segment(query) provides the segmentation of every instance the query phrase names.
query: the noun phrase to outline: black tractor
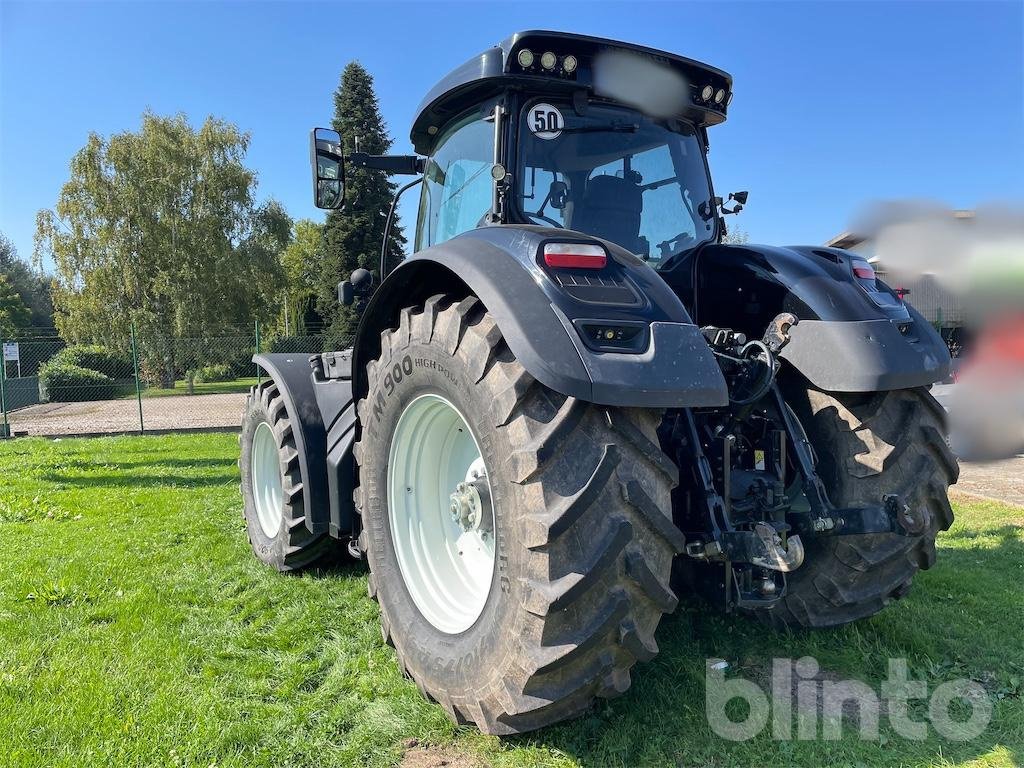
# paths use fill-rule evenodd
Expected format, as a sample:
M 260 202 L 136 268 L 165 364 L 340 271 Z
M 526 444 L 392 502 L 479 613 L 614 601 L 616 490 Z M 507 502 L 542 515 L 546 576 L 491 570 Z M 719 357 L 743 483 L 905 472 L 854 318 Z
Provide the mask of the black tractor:
M 659 652 L 655 634 L 660 618 L 692 595 L 775 628 L 836 626 L 872 615 L 909 591 L 913 574 L 935 562 L 935 535 L 953 522 L 947 491 L 959 469 L 944 439 L 944 412 L 927 390 L 948 373 L 950 357 L 939 335 L 857 255 L 836 248 L 724 245 L 725 218 L 746 204 L 746 192 L 715 196 L 707 163 L 709 126 L 724 122 L 733 93 L 729 74 L 676 54 L 575 34 L 532 31 L 514 35 L 453 71 L 427 95 L 411 129 L 416 156 L 347 154 L 337 132 L 315 128 L 311 140 L 315 200 L 319 208 L 344 208 L 346 167 L 418 176 L 420 200 L 413 255 L 380 279 L 363 269 L 339 286 L 339 299 L 362 313 L 352 348 L 313 356 L 265 354 L 254 359 L 270 375 L 249 396 L 242 429 L 241 467 L 248 534 L 257 558 L 282 571 L 302 569 L 342 546 L 369 565 L 369 594 L 379 602 L 383 633 L 407 674 L 455 720 L 495 734 L 520 733 L 580 714 L 598 697 L 614 697 L 629 688 L 633 666 Z

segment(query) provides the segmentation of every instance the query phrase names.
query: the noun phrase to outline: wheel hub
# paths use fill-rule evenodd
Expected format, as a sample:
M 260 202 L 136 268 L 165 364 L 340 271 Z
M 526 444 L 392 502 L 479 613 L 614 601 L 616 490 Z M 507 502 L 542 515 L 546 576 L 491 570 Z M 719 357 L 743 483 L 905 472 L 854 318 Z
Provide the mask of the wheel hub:
M 493 515 L 490 505 L 489 486 L 482 459 L 477 459 L 470 467 L 465 481 L 458 483 L 455 490 L 450 496 L 450 512 L 453 520 L 466 532 L 475 531 L 485 538 L 491 533 Z

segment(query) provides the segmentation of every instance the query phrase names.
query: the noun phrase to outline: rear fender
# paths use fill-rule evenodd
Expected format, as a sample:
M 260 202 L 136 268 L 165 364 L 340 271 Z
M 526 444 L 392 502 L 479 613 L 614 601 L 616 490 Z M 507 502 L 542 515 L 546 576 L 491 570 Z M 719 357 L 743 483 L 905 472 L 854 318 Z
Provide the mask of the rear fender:
M 836 392 L 870 392 L 919 387 L 945 379 L 951 364 L 947 347 L 933 327 L 917 312 L 882 284 L 887 293 L 885 306 L 877 305 L 853 278 L 851 262 L 853 254 L 839 249 L 798 246 L 785 248 L 757 245 L 711 245 L 700 250 L 693 260 L 682 262 L 666 272 L 666 279 L 680 291 L 693 295 L 696 319 L 701 324 L 732 328 L 759 339 L 773 318 L 784 311 L 794 314 L 801 322 L 790 331 L 791 342 L 782 350 L 781 356 L 819 389 Z
M 362 316 L 355 343 L 353 365 L 358 398 L 366 393 L 365 364 L 380 353 L 380 331 L 397 326 L 400 309 L 419 304 L 438 292 L 455 299 L 473 295 L 479 298 L 498 326 L 509 349 L 532 376 L 546 386 L 562 394 L 605 405 L 632 407 L 691 407 L 727 404 L 725 380 L 698 327 L 693 323 L 679 299 L 649 266 L 612 244 L 578 233 L 544 227 L 503 225 L 480 228 L 421 251 L 403 262 L 376 291 Z M 611 259 L 602 279 L 630 301 L 589 301 L 573 296 L 537 258 L 545 242 L 550 240 L 601 243 Z M 629 352 L 601 350 L 584 341 L 583 321 L 632 324 L 643 329 L 643 346 Z
M 351 531 L 353 470 L 349 450 L 354 433 L 355 417 L 350 381 L 312 376 L 308 355 L 283 353 L 255 355 L 253 359 L 269 376 L 278 387 L 293 429 L 303 490 L 304 509 L 306 526 L 314 534 L 331 533 L 336 536 Z M 329 444 L 328 433 L 333 440 Z

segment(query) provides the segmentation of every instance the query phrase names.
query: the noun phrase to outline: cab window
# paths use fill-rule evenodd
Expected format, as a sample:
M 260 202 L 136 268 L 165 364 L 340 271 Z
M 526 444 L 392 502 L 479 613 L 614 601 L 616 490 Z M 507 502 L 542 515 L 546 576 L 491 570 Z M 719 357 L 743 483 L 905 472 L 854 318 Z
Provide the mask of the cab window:
M 477 110 L 472 113 L 458 120 L 443 133 L 426 165 L 419 208 L 415 246 L 417 250 L 443 242 L 461 233 L 477 227 L 490 210 L 492 203 L 492 181 L 490 173 L 493 161 L 494 124 L 485 121 Z
M 626 107 L 592 103 L 582 115 L 570 105 L 557 103 L 547 105 L 556 116 L 556 131 L 536 123 L 537 111 L 527 105 L 520 120 L 517 183 L 513 198 L 524 221 L 575 230 L 608 240 L 655 264 L 716 237 L 711 193 L 701 143 L 693 127 L 683 121 L 654 119 Z

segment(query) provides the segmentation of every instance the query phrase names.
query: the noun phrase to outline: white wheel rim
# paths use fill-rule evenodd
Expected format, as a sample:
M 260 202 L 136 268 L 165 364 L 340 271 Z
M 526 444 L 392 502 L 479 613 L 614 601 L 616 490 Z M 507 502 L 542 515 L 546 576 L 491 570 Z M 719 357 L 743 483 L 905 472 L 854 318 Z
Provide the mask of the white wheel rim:
M 252 492 L 260 525 L 267 538 L 277 537 L 282 522 L 283 482 L 276 439 L 272 429 L 268 423 L 262 421 L 257 427 L 253 437 L 251 464 Z
M 406 588 L 423 616 L 438 630 L 452 635 L 470 628 L 483 611 L 492 582 L 494 566 L 494 517 L 490 504 L 482 497 L 490 498 L 490 487 L 481 451 L 464 417 L 450 401 L 436 394 L 423 394 L 412 401 L 401 414 L 391 442 L 387 480 L 389 520 L 397 559 Z M 455 512 L 460 500 L 462 515 Z

